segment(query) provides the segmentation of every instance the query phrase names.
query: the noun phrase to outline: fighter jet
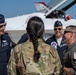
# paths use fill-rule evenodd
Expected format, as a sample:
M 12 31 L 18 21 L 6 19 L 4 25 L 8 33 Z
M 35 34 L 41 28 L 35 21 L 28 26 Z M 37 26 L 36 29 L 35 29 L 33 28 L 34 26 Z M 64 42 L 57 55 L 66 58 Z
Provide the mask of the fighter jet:
M 43 2 L 35 2 L 35 6 L 37 11 L 36 12 L 25 15 L 13 17 L 11 18 L 6 18 L 7 25 L 6 28 L 6 32 L 8 32 L 12 39 L 16 42 L 19 40 L 22 34 L 26 33 L 26 29 L 27 23 L 30 19 L 31 17 L 36 16 L 42 19 L 44 23 L 45 27 L 45 33 L 48 34 L 52 34 L 53 33 L 53 29 L 55 21 L 58 20 L 62 22 L 64 30 L 67 25 L 68 27 L 68 24 L 76 25 L 76 19 L 72 19 L 72 17 L 71 16 L 66 14 L 65 11 L 66 11 L 76 3 L 76 0 L 70 0 L 72 1 L 66 0 L 52 0 L 47 4 L 46 4 Z

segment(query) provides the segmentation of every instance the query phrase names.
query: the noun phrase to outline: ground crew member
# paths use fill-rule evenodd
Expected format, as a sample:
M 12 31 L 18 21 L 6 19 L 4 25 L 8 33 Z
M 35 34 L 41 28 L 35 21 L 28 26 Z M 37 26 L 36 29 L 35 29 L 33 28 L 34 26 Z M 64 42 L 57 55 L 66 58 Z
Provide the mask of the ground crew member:
M 13 51 L 9 62 L 8 67 L 9 67 L 8 70 L 9 75 L 17 75 L 17 72 L 16 71 L 18 70 L 20 75 L 60 75 L 60 64 L 61 66 L 60 61 L 60 59 L 58 55 L 57 50 L 56 50 L 52 47 L 45 43 L 42 39 L 42 38 L 44 31 L 44 25 L 43 21 L 39 18 L 35 16 L 36 17 L 32 17 L 28 22 L 27 27 L 26 29 L 29 36 L 29 40 L 23 43 L 16 46 L 12 51 Z
M 57 20 L 54 25 L 54 35 L 46 40 L 46 43 L 50 45 L 56 49 L 57 49 L 58 53 L 60 57 L 62 63 L 62 60 L 64 50 L 68 47 L 67 46 L 64 42 L 63 39 L 63 33 L 62 35 L 63 30 L 63 26 L 61 22 L 62 21 L 59 21 Z
M 1 14 L 0 15 L 0 75 L 8 75 L 7 72 L 7 64 L 9 60 L 11 50 L 12 46 L 12 42 L 10 38 L 6 32 L 5 34 L 5 30 L 6 24 L 4 16 Z
M 66 74 L 62 74 L 65 75 L 76 75 L 76 26 L 72 25 L 68 26 L 67 26 L 64 32 L 64 41 L 67 45 L 68 47 L 66 51 L 64 53 L 63 59 L 63 63 L 62 72 Z

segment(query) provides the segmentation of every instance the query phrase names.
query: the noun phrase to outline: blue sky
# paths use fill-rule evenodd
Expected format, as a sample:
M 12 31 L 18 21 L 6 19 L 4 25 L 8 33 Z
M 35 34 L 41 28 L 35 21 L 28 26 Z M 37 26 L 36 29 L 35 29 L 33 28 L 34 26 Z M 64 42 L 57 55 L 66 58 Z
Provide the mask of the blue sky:
M 36 11 L 36 9 L 34 5 L 34 2 L 41 2 L 39 1 L 44 2 L 45 2 L 47 5 L 50 0 L 0 0 L 0 14 L 4 14 L 4 15 L 6 18 L 11 17 L 15 17 L 15 16 L 27 14 L 32 13 Z M 66 12 L 67 13 L 71 15 L 73 18 L 75 16 L 76 12 L 76 5 L 74 5 L 71 9 Z

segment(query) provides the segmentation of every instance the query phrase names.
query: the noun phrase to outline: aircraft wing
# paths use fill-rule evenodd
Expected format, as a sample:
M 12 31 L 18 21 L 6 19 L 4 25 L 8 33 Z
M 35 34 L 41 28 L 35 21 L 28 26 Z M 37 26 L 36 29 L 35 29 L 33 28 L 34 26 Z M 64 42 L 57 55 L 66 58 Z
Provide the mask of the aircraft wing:
M 21 30 L 25 30 L 26 26 L 25 23 L 26 19 L 30 16 L 28 15 L 24 15 L 20 16 L 9 18 L 6 19 L 6 23 L 7 23 L 6 27 L 6 31 L 12 31 Z
M 32 14 L 23 15 L 15 17 L 10 18 L 6 18 L 5 20 L 7 24 L 6 27 L 6 31 L 15 31 L 22 30 L 26 30 L 27 23 L 30 18 L 34 16 L 45 17 L 43 15 L 45 14 L 43 13 L 30 13 Z

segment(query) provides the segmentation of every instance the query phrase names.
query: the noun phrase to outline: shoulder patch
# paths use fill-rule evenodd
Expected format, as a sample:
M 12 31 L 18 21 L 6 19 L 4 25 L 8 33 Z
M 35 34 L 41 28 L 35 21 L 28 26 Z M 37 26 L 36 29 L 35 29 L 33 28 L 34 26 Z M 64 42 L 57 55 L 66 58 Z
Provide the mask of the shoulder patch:
M 54 40 L 51 44 L 51 46 L 55 48 L 56 50 L 57 48 L 57 44 Z

